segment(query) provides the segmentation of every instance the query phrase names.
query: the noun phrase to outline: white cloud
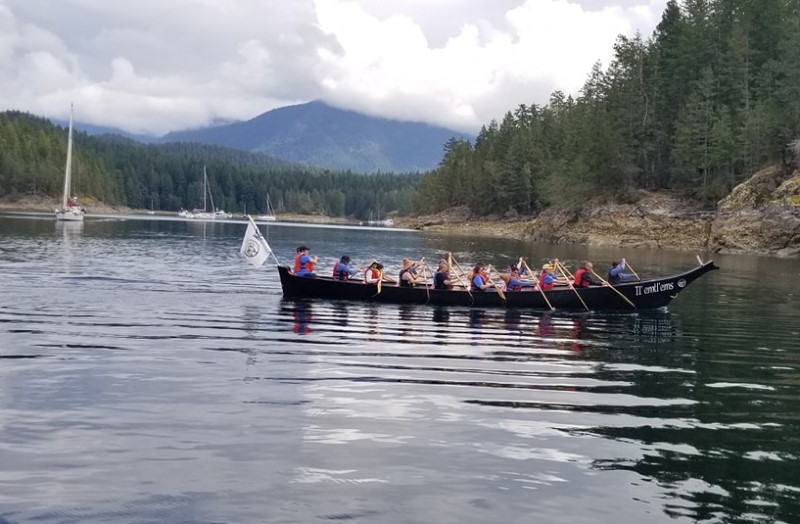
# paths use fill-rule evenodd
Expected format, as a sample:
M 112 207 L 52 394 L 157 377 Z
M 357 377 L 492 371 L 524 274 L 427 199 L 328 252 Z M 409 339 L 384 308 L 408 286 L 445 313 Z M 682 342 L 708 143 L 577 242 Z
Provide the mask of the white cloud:
M 138 132 L 163 133 L 171 130 L 205 125 L 214 120 L 248 119 L 275 107 L 320 98 L 339 106 L 385 117 L 419 120 L 470 131 L 522 103 L 544 103 L 554 88 L 576 93 L 596 59 L 608 64 L 616 34 L 650 33 L 660 17 L 666 0 L 576 0 L 572 3 L 562 0 L 397 0 L 389 3 L 382 0 L 245 0 L 220 2 L 207 0 L 140 0 L 132 4 L 101 0 L 0 0 L 0 97 L 7 108 L 20 109 L 47 116 L 65 118 L 71 100 L 81 121 Z

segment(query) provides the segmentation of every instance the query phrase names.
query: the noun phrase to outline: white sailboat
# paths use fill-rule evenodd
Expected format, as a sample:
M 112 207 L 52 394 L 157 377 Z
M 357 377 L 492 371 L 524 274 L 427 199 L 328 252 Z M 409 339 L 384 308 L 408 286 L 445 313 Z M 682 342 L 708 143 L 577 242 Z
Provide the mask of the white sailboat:
M 147 212 L 148 215 L 155 215 L 154 206 L 154 201 L 152 197 L 151 199 L 151 208 Z
M 213 220 L 219 218 L 231 218 L 232 214 L 215 208 L 212 195 L 209 187 L 206 167 L 204 165 L 203 174 L 203 210 L 196 209 L 191 212 L 182 209 L 179 213 L 179 216 L 186 218 Z M 210 211 L 207 210 L 207 197 L 210 201 L 211 207 Z
M 277 219 L 268 194 L 267 195 L 267 209 L 265 214 L 259 215 L 255 218 L 256 222 L 273 222 L 277 220 Z
M 393 219 L 386 217 L 382 219 L 380 217 L 380 210 L 374 214 L 371 211 L 367 223 L 369 226 L 390 227 L 394 225 Z
M 71 190 L 72 160 L 73 136 L 73 109 L 71 104 L 70 109 L 70 115 L 68 135 L 67 155 L 65 171 L 65 178 L 62 198 L 61 207 L 55 210 L 57 221 L 84 221 L 84 211 L 80 207 L 75 196 L 70 196 Z

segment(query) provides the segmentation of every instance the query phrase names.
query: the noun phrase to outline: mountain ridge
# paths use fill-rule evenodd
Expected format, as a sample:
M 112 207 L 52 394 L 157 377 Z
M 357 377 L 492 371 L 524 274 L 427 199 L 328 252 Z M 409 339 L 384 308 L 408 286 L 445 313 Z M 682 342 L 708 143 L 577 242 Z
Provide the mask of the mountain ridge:
M 404 172 L 427 171 L 436 167 L 441 160 L 445 142 L 453 137 L 471 139 L 469 135 L 445 128 L 417 122 L 408 122 L 368 116 L 357 112 L 335 108 L 321 101 L 312 102 L 274 109 L 247 121 L 200 129 L 167 133 L 160 142 L 196 142 L 264 153 L 292 162 L 334 170 L 349 170 L 357 172 Z

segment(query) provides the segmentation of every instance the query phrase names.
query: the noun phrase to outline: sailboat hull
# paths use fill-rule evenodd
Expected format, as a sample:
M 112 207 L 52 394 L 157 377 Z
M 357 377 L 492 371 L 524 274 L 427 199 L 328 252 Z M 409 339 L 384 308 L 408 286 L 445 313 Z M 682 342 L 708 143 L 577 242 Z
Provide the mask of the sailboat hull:
M 70 209 L 65 210 L 56 210 L 56 220 L 61 221 L 84 221 L 84 214 L 82 210 Z

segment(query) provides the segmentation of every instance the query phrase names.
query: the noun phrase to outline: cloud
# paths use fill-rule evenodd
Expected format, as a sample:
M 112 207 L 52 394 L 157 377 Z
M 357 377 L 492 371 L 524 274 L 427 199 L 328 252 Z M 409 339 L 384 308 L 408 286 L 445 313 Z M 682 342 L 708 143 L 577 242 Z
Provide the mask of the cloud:
M 608 63 L 617 33 L 632 34 L 637 28 L 648 35 L 659 19 L 666 0 L 617 0 L 568 2 L 564 0 L 398 0 L 392 3 L 381 0 L 255 0 L 223 2 L 204 0 L 140 0 L 132 4 L 99 0 L 0 0 L 0 96 L 7 109 L 19 109 L 50 117 L 65 118 L 71 101 L 75 103 L 78 120 L 139 133 L 159 134 L 221 120 L 247 119 L 273 108 L 320 98 L 341 107 L 385 117 L 418 120 L 470 131 L 522 103 L 544 103 L 554 88 L 576 93 L 596 59 Z

